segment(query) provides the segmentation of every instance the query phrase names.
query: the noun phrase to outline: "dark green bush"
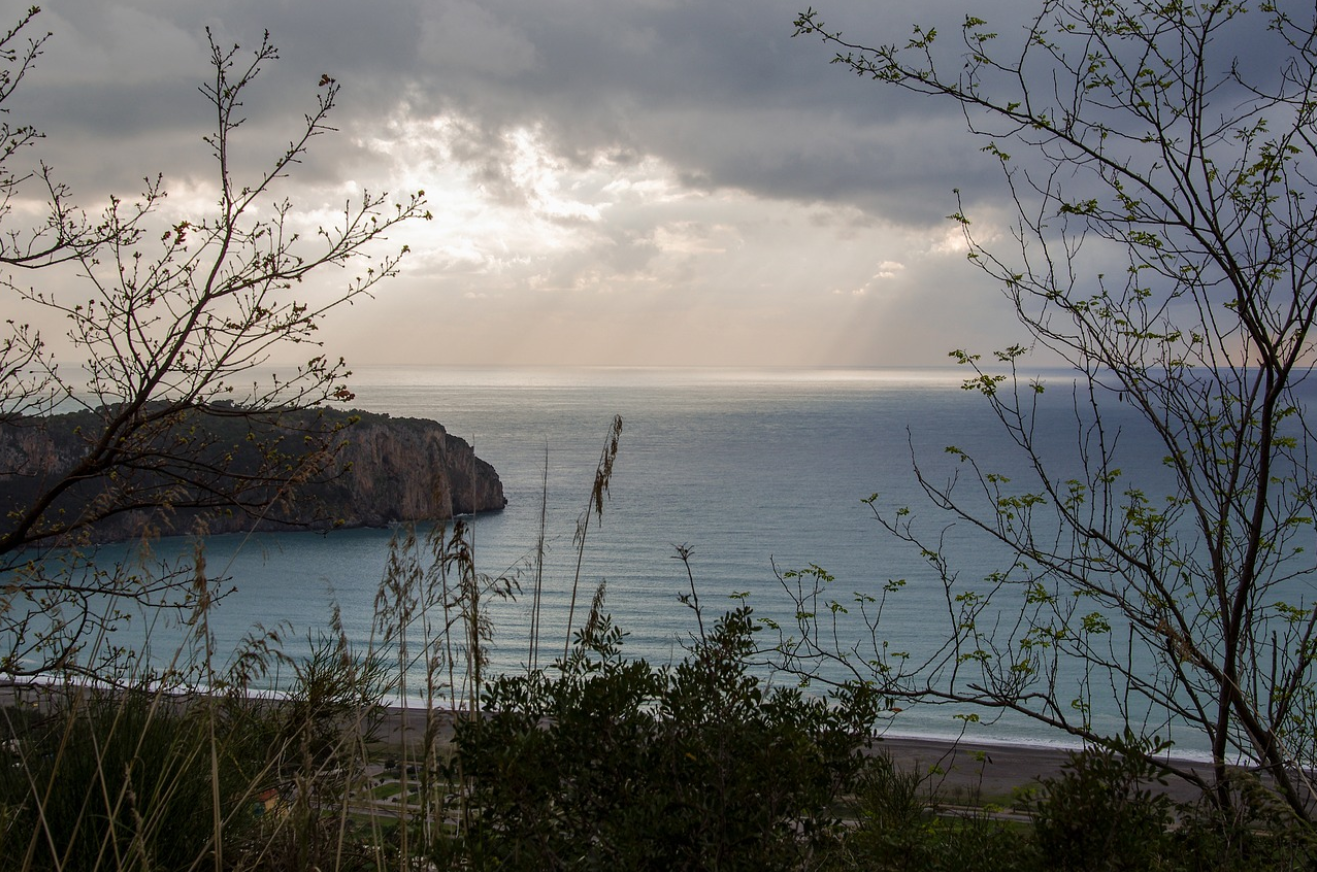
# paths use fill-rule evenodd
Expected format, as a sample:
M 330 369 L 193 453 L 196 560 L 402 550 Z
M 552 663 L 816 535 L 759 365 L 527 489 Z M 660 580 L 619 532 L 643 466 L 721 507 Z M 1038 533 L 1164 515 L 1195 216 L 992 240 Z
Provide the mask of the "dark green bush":
M 1224 872 L 1263 869 L 1276 871 L 1317 868 L 1317 841 L 1310 825 L 1298 820 L 1292 810 L 1263 785 L 1256 773 L 1238 772 L 1229 776 L 1219 797 L 1208 797 L 1179 809 L 1179 824 L 1174 833 L 1173 848 L 1184 870 L 1211 869 Z
M 1161 750 L 1155 743 L 1126 736 L 1126 754 L 1119 748 L 1090 750 L 1074 756 L 1060 779 L 1048 781 L 1034 810 L 1036 815 L 1034 837 L 1046 870 L 1181 870 L 1185 872 L 1312 869 L 1317 866 L 1317 848 L 1311 826 L 1304 822 L 1253 774 L 1240 772 L 1227 779 L 1221 792 L 1190 804 L 1176 804 L 1154 787 L 1165 782 L 1161 769 L 1147 759 L 1148 752 Z
M 1168 830 L 1172 821 L 1173 803 L 1165 794 L 1155 791 L 1151 785 L 1166 783 L 1161 770 L 1149 761 L 1143 752 L 1149 748 L 1130 746 L 1128 754 L 1112 748 L 1094 748 L 1072 756 L 1062 777 L 1045 781 L 1042 798 L 1035 807 L 1035 840 L 1047 867 L 1065 872 L 1097 872 L 1101 870 L 1143 870 L 1164 868 L 1164 859 L 1170 855 Z
M 906 871 L 915 872 L 1000 872 L 1037 869 L 1036 855 L 1026 829 L 993 819 L 983 812 L 939 816 L 923 775 L 913 770 L 898 770 L 885 755 L 874 756 L 856 793 L 853 824 L 844 834 L 844 849 L 849 869 Z
M 485 718 L 462 721 L 457 730 L 458 763 L 472 811 L 463 847 L 476 868 L 527 869 L 817 869 L 839 844 L 838 804 L 859 783 L 876 703 L 864 689 L 850 689 L 829 700 L 807 697 L 795 688 L 769 689 L 749 671 L 754 625 L 748 608 L 728 613 L 675 669 L 659 669 L 621 658 L 622 633 L 604 621 L 579 642 L 560 670 L 497 679 L 487 689 Z

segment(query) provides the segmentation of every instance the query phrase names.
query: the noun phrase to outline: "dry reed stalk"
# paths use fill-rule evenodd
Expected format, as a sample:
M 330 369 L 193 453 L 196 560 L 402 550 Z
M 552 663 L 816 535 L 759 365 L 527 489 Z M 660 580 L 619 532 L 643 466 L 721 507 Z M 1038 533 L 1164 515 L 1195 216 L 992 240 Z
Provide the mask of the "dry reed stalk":
M 592 513 L 602 522 L 604 499 L 608 496 L 615 461 L 617 456 L 623 424 L 621 415 L 615 415 L 609 429 L 596 471 L 589 504 L 578 520 L 573 542 L 577 549 L 577 559 L 564 643 L 563 660 L 566 661 L 570 653 L 572 628 L 583 562 L 583 558 L 590 519 Z

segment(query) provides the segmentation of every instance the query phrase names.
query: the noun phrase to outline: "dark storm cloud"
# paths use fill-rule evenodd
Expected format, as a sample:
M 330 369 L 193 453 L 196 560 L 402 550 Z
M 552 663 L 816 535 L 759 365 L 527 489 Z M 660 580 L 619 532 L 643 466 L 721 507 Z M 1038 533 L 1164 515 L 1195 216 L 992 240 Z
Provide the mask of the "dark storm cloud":
M 550 145 L 567 161 L 586 162 L 602 151 L 660 157 L 695 186 L 740 188 L 761 196 L 851 202 L 871 211 L 931 220 L 945 213 L 945 204 L 929 205 L 929 186 L 949 189 L 948 174 L 954 167 L 962 178 L 990 170 L 986 162 L 966 161 L 962 121 L 944 108 L 850 76 L 828 63 L 830 51 L 815 39 L 790 37 L 798 4 L 786 2 L 458 2 L 365 4 L 335 0 L 263 3 L 100 3 L 90 12 L 83 3 L 55 1 L 37 23 L 55 32 L 39 67 L 18 97 L 17 107 L 50 134 L 51 142 L 128 144 L 141 165 L 124 170 L 134 178 L 152 170 L 183 174 L 205 149 L 179 149 L 176 137 L 190 130 L 196 143 L 209 119 L 197 88 L 206 77 L 205 28 L 209 26 L 222 46 L 254 47 L 266 28 L 282 54 L 247 101 L 251 128 L 272 129 L 309 105 L 318 76 L 328 72 L 345 85 L 338 122 L 381 125 L 404 104 L 413 115 L 456 113 L 472 126 L 471 161 L 496 166 L 500 132 L 529 124 L 538 124 Z M 837 3 L 835 13 L 876 42 L 904 38 L 913 16 L 939 16 L 906 8 L 872 15 L 867 4 Z M 321 148 L 350 149 L 342 139 Z
M 435 69 L 421 79 L 435 109 L 453 108 L 493 129 L 538 120 L 563 156 L 586 155 L 600 148 L 626 149 L 662 157 L 696 185 L 738 187 L 761 195 L 806 200 L 837 200 L 916 219 L 937 217 L 927 211 L 927 184 L 945 181 L 952 165 L 964 169 L 962 122 L 955 113 L 848 75 L 828 64 L 829 51 L 816 41 L 790 38 L 796 6 L 778 2 L 718 4 L 533 4 L 498 17 L 499 4 L 483 24 L 495 41 L 524 48 L 503 58 L 498 75 L 451 68 L 440 51 L 427 60 Z M 449 41 L 461 38 L 452 27 L 441 34 Z M 910 24 L 897 18 L 902 35 Z
M 370 4 L 352 0 L 50 0 L 36 26 L 54 33 L 38 66 L 7 105 L 10 123 L 34 123 L 49 135 L 29 156 L 44 158 L 88 205 L 140 190 L 142 176 L 164 173 L 170 207 L 185 215 L 213 204 L 214 161 L 202 140 L 214 121 L 198 88 L 209 79 L 206 27 L 223 50 L 241 42 L 240 64 L 267 29 L 280 54 L 245 97 L 246 122 L 234 138 L 236 168 L 244 179 L 273 162 L 315 102 L 323 74 L 343 84 L 333 123 L 342 132 L 319 139 L 286 188 L 307 230 L 364 189 L 429 190 L 436 220 L 393 242 L 412 246 L 404 274 L 377 307 L 363 307 L 337 337 L 373 360 L 502 361 L 515 335 L 517 362 L 662 363 L 666 347 L 695 362 L 938 363 L 946 347 L 1000 347 L 1019 338 L 993 286 L 964 264 L 964 240 L 948 221 L 958 187 L 984 239 L 1009 248 L 1010 207 L 999 170 L 954 104 L 903 92 L 849 73 L 817 37 L 792 38 L 795 0 L 400 0 Z M 991 19 L 1008 57 L 1039 0 L 930 0 L 918 6 L 854 0 L 816 0 L 828 25 L 867 45 L 906 42 L 915 20 L 938 28 L 943 70 L 958 74 L 966 51 L 957 33 L 967 11 Z M 546 331 L 534 312 L 553 312 L 556 325 L 614 318 L 622 346 L 655 350 L 587 360 L 588 335 Z M 1220 47 L 1250 70 L 1269 72 L 1255 17 Z M 398 339 L 398 324 L 415 320 L 419 333 L 411 344 Z M 23 6 L 0 6 L 0 18 L 16 19 Z M 445 323 L 462 326 L 435 340 Z M 389 335 L 387 348 L 368 337 Z
M 247 106 L 257 128 L 306 107 L 321 73 L 330 73 L 346 86 L 338 121 L 381 125 L 404 105 L 415 115 L 457 113 L 471 126 L 472 161 L 495 167 L 501 132 L 535 123 L 562 158 L 583 163 L 603 151 L 659 156 L 697 186 L 741 188 L 761 196 L 844 202 L 907 220 L 936 220 L 950 187 L 996 192 L 996 170 L 978 152 L 955 108 L 866 81 L 828 63 L 832 52 L 815 37 L 792 38 L 792 23 L 803 4 L 788 0 L 706 3 L 660 0 L 452 0 L 367 4 L 346 0 L 282 0 L 278 2 L 55 2 L 37 23 L 56 31 L 40 68 L 20 95 L 21 109 L 46 130 L 82 141 L 134 142 L 137 154 L 180 170 L 189 156 L 178 151 L 171 136 L 207 120 L 196 88 L 205 75 L 204 29 L 210 26 L 220 44 L 254 46 L 267 28 L 282 52 Z M 905 41 L 915 20 L 938 27 L 953 70 L 964 3 L 945 1 L 914 6 L 823 0 L 822 20 L 867 44 Z M 1006 41 L 1019 33 L 1036 3 L 1013 0 L 972 11 L 992 19 Z M 1253 56 L 1242 43 L 1237 51 L 1248 63 Z M 161 134 L 166 147 L 151 148 Z

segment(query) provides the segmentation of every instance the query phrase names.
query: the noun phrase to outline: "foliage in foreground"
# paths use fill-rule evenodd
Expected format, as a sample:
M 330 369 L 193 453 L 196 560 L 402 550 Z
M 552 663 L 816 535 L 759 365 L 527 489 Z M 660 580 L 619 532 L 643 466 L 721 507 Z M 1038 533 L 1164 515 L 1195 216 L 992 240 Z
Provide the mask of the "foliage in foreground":
M 622 632 L 596 613 L 566 658 L 550 669 L 494 679 L 485 689 L 482 716 L 456 716 L 451 744 L 427 728 L 423 742 L 444 744 L 439 754 L 370 743 L 382 675 L 346 649 L 320 645 L 297 670 L 301 685 L 282 701 L 233 696 L 180 698 L 145 689 L 73 693 L 47 708 L 7 707 L 13 759 L 0 770 L 0 867 L 7 869 L 703 869 L 938 870 L 1299 869 L 1317 862 L 1312 831 L 1250 775 L 1235 775 L 1237 817 L 1223 818 L 1216 803 L 1179 807 L 1155 789 L 1161 776 L 1141 753 L 1099 749 L 1075 757 L 1061 776 L 1021 799 L 1012 818 L 941 807 L 929 773 L 896 768 L 871 735 L 878 702 L 865 687 L 852 688 L 825 701 L 792 688 L 773 688 L 753 672 L 755 618 L 747 608 L 730 612 L 673 667 L 657 667 L 621 656 Z M 402 800 L 363 814 L 363 792 L 385 756 L 443 762 L 397 770 L 418 776 L 400 786 Z
M 863 688 L 846 690 L 830 701 L 805 696 L 798 688 L 768 689 L 748 671 L 755 627 L 749 608 L 730 611 L 678 666 L 664 670 L 621 658 L 622 633 L 606 623 L 586 631 L 560 672 L 503 677 L 491 683 L 485 702 L 489 717 L 460 722 L 456 735 L 457 755 L 476 814 L 457 847 L 480 866 L 517 869 L 590 868 L 765 869 L 809 867 L 836 847 L 840 835 L 839 804 L 855 790 L 866 767 L 871 728 L 876 715 L 875 697 Z
M 245 817 L 230 817 L 230 811 L 253 777 L 244 764 L 260 760 L 254 749 L 231 746 L 215 770 L 210 765 L 206 724 L 196 713 L 164 712 L 162 699 L 136 691 L 121 695 L 93 694 L 83 700 L 72 696 L 47 716 L 31 723 L 10 764 L 0 768 L 0 793 L 4 798 L 4 829 L 0 836 L 0 864 L 9 869 L 108 868 L 182 868 L 209 855 L 213 817 L 231 820 L 230 838 L 243 838 Z M 217 793 L 225 799 L 217 809 L 212 797 Z M 228 745 L 227 736 L 219 735 L 216 742 Z

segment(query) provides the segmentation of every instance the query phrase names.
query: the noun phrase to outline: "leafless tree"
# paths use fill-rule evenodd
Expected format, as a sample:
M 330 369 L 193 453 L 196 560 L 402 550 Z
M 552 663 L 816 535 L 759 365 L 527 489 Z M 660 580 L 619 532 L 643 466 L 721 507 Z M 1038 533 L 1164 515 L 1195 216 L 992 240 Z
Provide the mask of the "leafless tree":
M 320 79 L 312 108 L 295 127 L 288 144 L 251 178 L 240 178 L 232 140 L 243 121 L 242 100 L 277 53 L 267 34 L 251 54 L 210 41 L 211 76 L 199 89 L 214 113 L 214 126 L 207 138 L 219 196 L 213 211 L 181 219 L 163 217 L 164 183 L 156 177 L 134 202 L 115 198 L 90 219 L 47 165 L 26 173 L 16 169 L 16 156 L 41 145 L 41 134 L 30 126 L 0 126 L 0 260 L 9 271 L 1 286 L 8 318 L 0 350 L 0 489 L 6 498 L 0 545 L 0 674 L 29 674 L 57 667 L 91 669 L 86 647 L 121 617 L 127 604 L 178 605 L 208 594 L 192 582 L 205 571 L 195 566 L 176 572 L 147 573 L 129 561 L 97 561 L 89 548 L 108 523 L 150 531 L 177 515 L 203 523 L 208 511 L 263 513 L 300 482 L 326 473 L 340 442 L 333 426 L 317 426 L 313 410 L 327 402 L 350 399 L 344 363 L 322 353 L 315 331 L 327 311 L 364 296 L 397 272 L 406 245 L 382 255 L 374 252 L 392 228 L 428 216 L 423 191 L 397 202 L 370 192 L 345 205 L 339 219 L 300 239 L 296 207 L 281 192 L 316 138 L 328 133 L 340 85 L 327 75 Z M 0 41 L 0 109 L 35 67 L 49 34 L 33 36 L 35 7 Z M 78 367 L 60 367 L 30 314 L 43 310 L 63 317 Z M 276 347 L 306 346 L 307 360 L 281 381 L 255 373 Z M 309 275 L 345 267 L 345 285 L 327 297 L 299 287 Z M 45 222 L 25 226 L 10 204 L 19 197 L 45 199 Z M 76 269 L 76 291 L 42 287 L 47 269 Z

